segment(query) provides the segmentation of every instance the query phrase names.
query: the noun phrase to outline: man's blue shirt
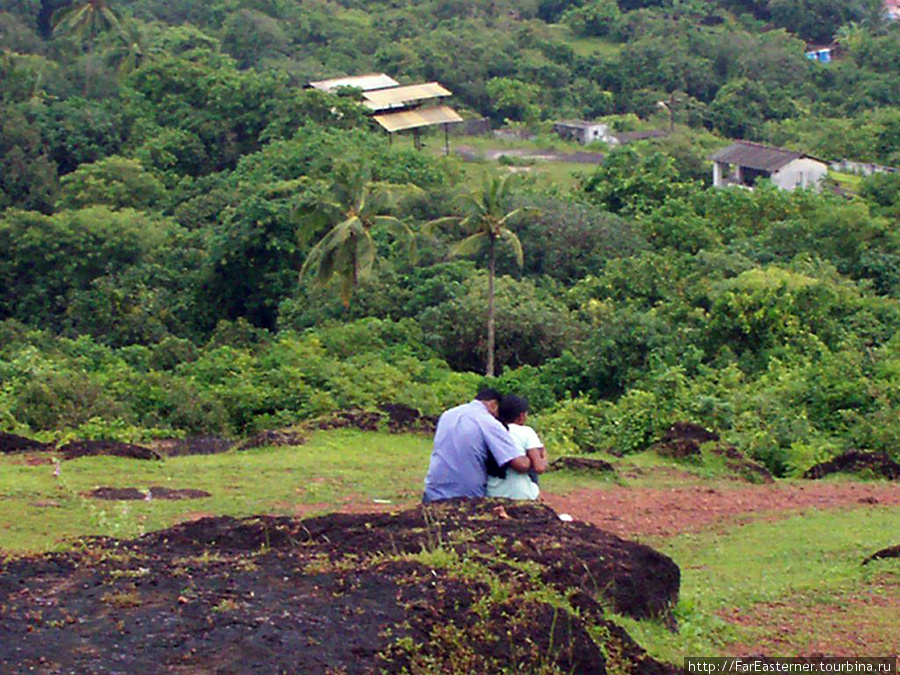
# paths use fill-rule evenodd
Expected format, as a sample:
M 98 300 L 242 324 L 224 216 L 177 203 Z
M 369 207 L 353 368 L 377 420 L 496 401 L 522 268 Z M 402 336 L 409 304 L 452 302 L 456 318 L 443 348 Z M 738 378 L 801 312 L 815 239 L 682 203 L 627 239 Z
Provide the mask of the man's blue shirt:
M 493 455 L 498 465 L 502 466 L 514 458 L 525 455 L 524 451 L 517 447 L 506 428 L 490 413 L 482 402 L 476 400 L 445 411 L 439 419 L 434 439 L 434 446 L 425 483 L 425 502 L 460 497 L 485 497 L 487 484 L 486 462 L 489 452 Z

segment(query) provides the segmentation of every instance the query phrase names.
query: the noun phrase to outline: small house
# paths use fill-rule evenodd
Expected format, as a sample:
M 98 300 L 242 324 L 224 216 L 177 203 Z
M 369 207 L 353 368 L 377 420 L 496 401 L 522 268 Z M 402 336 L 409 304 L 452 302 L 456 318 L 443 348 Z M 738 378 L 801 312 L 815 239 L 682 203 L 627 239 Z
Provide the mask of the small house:
M 830 45 L 807 45 L 805 54 L 808 59 L 821 63 L 831 63 L 837 56 L 836 49 L 836 45 L 832 44 Z
M 610 131 L 608 124 L 588 121 L 563 121 L 554 123 L 552 130 L 562 138 L 568 140 L 574 140 L 580 143 L 585 144 L 597 141 L 613 144 L 618 142 L 615 137 Z
M 821 189 L 821 183 L 828 170 L 826 163 L 803 153 L 744 141 L 738 141 L 708 157 L 713 163 L 713 183 L 715 187 L 738 186 L 752 188 L 759 179 L 767 179 L 780 188 L 786 190 L 801 188 Z

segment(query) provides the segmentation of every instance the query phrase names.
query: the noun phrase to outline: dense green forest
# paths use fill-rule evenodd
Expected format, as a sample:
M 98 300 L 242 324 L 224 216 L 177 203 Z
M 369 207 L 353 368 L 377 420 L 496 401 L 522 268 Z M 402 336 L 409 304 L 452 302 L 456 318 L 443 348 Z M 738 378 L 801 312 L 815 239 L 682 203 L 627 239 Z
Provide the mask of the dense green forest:
M 497 247 L 496 320 L 498 385 L 528 396 L 555 447 L 642 449 L 674 420 L 692 420 L 712 428 L 783 476 L 851 447 L 887 451 L 900 460 L 900 234 L 900 172 L 860 179 L 855 195 L 710 188 L 707 154 L 733 137 L 783 145 L 826 158 L 900 165 L 900 32 L 874 0 L 525 0 L 391 0 L 219 0 L 1 0 L 0 18 L 0 429 L 30 435 L 135 438 L 180 434 L 244 434 L 345 408 L 401 401 L 431 414 L 467 398 L 482 379 L 486 357 L 487 249 L 462 246 L 466 193 L 477 200 L 502 184 L 501 213 L 517 213 Z M 669 138 L 609 150 L 602 166 L 586 169 L 573 187 L 541 184 L 525 175 L 482 186 L 458 159 L 410 149 L 372 128 L 354 90 L 333 95 L 302 88 L 310 79 L 384 71 L 405 83 L 436 79 L 451 89 L 460 111 L 546 136 L 553 119 L 606 117 L 621 130 L 674 123 Z M 354 214 L 353 195 L 369 198 L 360 247 L 348 250 L 333 228 Z M 805 57 L 805 42 L 827 42 L 837 35 L 844 55 L 829 65 Z

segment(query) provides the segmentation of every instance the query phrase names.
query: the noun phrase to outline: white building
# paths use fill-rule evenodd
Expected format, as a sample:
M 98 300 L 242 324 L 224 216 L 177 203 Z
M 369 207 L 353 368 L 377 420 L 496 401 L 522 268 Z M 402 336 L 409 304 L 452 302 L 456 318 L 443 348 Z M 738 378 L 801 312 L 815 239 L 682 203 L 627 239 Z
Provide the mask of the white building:
M 713 184 L 717 187 L 725 187 L 735 185 L 750 188 L 761 178 L 769 179 L 775 185 L 784 190 L 793 190 L 799 188 L 811 188 L 820 191 L 822 180 L 828 172 L 827 164 L 804 153 L 761 145 L 740 140 L 708 157 L 713 163 Z
M 574 140 L 580 143 L 585 144 L 598 141 L 610 144 L 617 144 L 618 140 L 611 132 L 608 124 L 586 121 L 575 120 L 573 121 L 562 121 L 554 123 L 552 130 L 562 138 L 569 140 Z

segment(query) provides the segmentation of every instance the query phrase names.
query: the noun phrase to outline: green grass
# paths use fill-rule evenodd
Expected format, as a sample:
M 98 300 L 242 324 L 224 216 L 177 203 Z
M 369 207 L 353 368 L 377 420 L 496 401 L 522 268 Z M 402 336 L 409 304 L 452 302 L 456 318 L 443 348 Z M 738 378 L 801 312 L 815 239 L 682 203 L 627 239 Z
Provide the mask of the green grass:
M 890 561 L 863 567 L 860 560 L 876 550 L 895 544 L 900 540 L 900 509 L 893 506 L 836 511 L 816 511 L 776 522 L 756 521 L 725 533 L 687 534 L 672 538 L 647 541 L 673 558 L 682 570 L 681 598 L 677 612 L 681 630 L 674 634 L 658 623 L 615 617 L 634 638 L 656 657 L 674 663 L 680 663 L 683 656 L 721 654 L 729 643 L 756 644 L 777 638 L 789 641 L 779 626 L 738 628 L 726 622 L 720 615 L 736 609 L 747 611 L 760 604 L 789 602 L 797 605 L 796 612 L 830 608 L 837 596 L 865 593 L 884 581 L 886 572 L 890 583 L 900 587 L 900 564 Z M 802 649 L 802 637 L 797 637 L 796 649 Z M 895 636 L 897 625 L 895 621 L 891 626 Z
M 574 36 L 569 27 L 563 24 L 553 24 L 548 26 L 548 29 L 555 40 L 569 46 L 578 56 L 587 57 L 595 55 L 601 55 L 607 57 L 617 55 L 622 49 L 624 45 L 606 41 L 596 37 L 584 37 Z
M 326 513 L 347 503 L 370 504 L 374 498 L 402 506 L 418 502 L 431 448 L 430 437 L 335 430 L 315 433 L 305 446 L 294 448 L 262 448 L 216 455 L 173 458 L 160 462 L 98 457 L 63 462 L 61 477 L 53 477 L 53 465 L 30 466 L 17 457 L 0 457 L 0 548 L 10 554 L 66 549 L 85 534 L 128 538 L 177 523 L 190 514 L 228 515 Z M 612 617 L 655 657 L 676 664 L 686 655 L 724 654 L 735 645 L 765 645 L 769 653 L 798 654 L 809 645 L 803 629 L 787 635 L 782 626 L 799 624 L 797 618 L 810 615 L 808 631 L 818 631 L 824 615 L 834 615 L 839 607 L 848 632 L 863 624 L 873 645 L 899 647 L 895 604 L 855 604 L 855 597 L 900 596 L 900 561 L 889 560 L 862 567 L 859 562 L 874 551 L 900 542 L 900 507 L 870 506 L 842 511 L 813 511 L 776 521 L 758 518 L 731 524 L 727 532 L 711 531 L 668 537 L 643 537 L 643 541 L 671 556 L 682 570 L 681 598 L 676 611 L 680 630 L 674 633 L 658 622 Z M 716 463 L 691 464 L 642 453 L 622 458 L 594 454 L 617 465 L 618 475 L 566 471 L 546 473 L 541 482 L 543 491 L 556 494 L 585 489 L 682 487 L 690 484 L 717 485 L 728 477 Z M 85 498 L 83 494 L 99 486 L 146 488 L 153 485 L 207 490 L 213 496 L 200 500 L 108 502 Z M 738 627 L 724 620 L 730 612 L 751 615 L 760 607 L 778 618 Z
M 512 140 L 489 136 L 455 137 L 450 138 L 451 161 L 456 162 L 466 185 L 479 185 L 486 179 L 507 174 L 514 169 L 518 169 L 523 175 L 531 177 L 541 186 L 545 187 L 554 185 L 567 189 L 575 186 L 581 174 L 588 174 L 594 169 L 593 165 L 573 162 L 539 160 L 527 161 L 527 166 L 512 167 L 504 166 L 497 159 L 472 162 L 464 162 L 454 155 L 454 148 L 464 145 L 478 153 L 490 150 L 554 150 L 564 153 L 571 153 L 588 150 L 595 151 L 595 148 L 587 148 L 575 142 L 565 141 L 553 135 L 542 135 L 532 140 Z M 444 155 L 444 142 L 442 133 L 433 132 L 424 136 L 425 147 L 423 151 L 438 155 Z M 409 149 L 413 148 L 412 136 L 407 135 L 396 135 L 393 142 L 394 147 Z
M 375 498 L 399 502 L 419 499 L 432 443 L 428 437 L 338 430 L 316 433 L 305 446 L 294 448 L 262 448 L 216 455 L 177 457 L 158 462 L 109 457 L 92 457 L 63 462 L 60 478 L 53 477 L 53 465 L 28 466 L 11 458 L 0 458 L 0 549 L 10 552 L 54 550 L 69 547 L 73 538 L 85 535 L 128 537 L 169 526 L 188 514 L 198 512 L 239 516 L 262 513 L 291 513 L 297 505 L 314 505 L 313 511 L 328 512 L 348 497 L 370 502 Z M 205 490 L 213 497 L 180 501 L 105 501 L 86 498 L 83 494 L 101 486 L 146 488 L 154 485 Z
M 828 176 L 846 188 L 857 190 L 861 187 L 864 177 L 857 174 L 845 173 L 834 171 L 829 171 Z

